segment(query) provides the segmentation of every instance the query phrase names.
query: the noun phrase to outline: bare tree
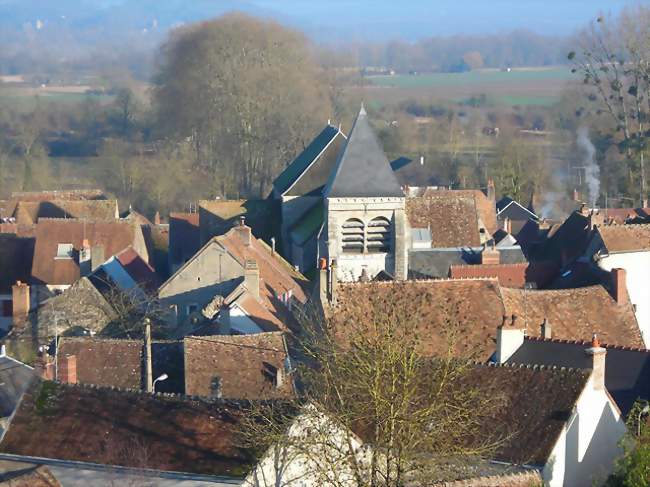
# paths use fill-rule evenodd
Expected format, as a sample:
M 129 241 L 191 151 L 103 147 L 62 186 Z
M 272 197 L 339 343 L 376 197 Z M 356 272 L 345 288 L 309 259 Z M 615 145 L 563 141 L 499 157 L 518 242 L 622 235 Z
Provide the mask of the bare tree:
M 320 321 L 301 338 L 302 365 L 297 372 L 303 392 L 293 405 L 254 405 L 242 433 L 244 444 L 265 453 L 264 460 L 249 477 L 248 484 L 284 486 L 303 479 L 318 485 L 375 487 L 380 486 L 402 486 L 411 481 L 420 486 L 435 480 L 446 480 L 451 473 L 490 452 L 498 443 L 500 438 L 489 438 L 479 431 L 482 418 L 499 405 L 499 397 L 486 398 L 462 382 L 471 366 L 468 360 L 455 357 L 456 344 L 460 329 L 457 324 L 446 321 L 444 333 L 445 342 L 436 358 L 424 354 L 419 326 L 414 314 L 386 301 L 383 315 L 366 324 L 347 322 L 344 330 L 332 320 Z
M 575 63 L 573 71 L 581 74 L 585 85 L 589 88 L 588 98 L 599 105 L 598 112 L 607 116 L 620 136 L 618 143 L 619 149 L 627 155 L 628 159 L 637 158 L 639 164 L 641 201 L 647 198 L 646 178 L 644 164 L 650 107 L 650 37 L 648 33 L 650 26 L 650 8 L 640 6 L 625 10 L 617 21 L 600 16 L 581 37 L 578 51 L 571 51 L 567 57 Z

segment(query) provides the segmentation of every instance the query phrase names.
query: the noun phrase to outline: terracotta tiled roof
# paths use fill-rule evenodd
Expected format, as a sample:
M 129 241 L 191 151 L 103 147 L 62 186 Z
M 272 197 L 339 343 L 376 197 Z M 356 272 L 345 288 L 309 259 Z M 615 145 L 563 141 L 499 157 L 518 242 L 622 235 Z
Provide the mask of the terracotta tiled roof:
M 64 200 L 70 201 L 79 200 L 101 200 L 106 199 L 106 196 L 102 190 L 98 189 L 82 189 L 80 190 L 63 190 L 45 191 L 23 192 L 13 192 L 11 195 L 11 199 L 18 201 L 41 201 Z
M 255 260 L 258 266 L 260 277 L 260 302 L 265 309 L 270 311 L 280 329 L 286 329 L 286 326 L 294 324 L 295 320 L 287 305 L 283 303 L 281 297 L 290 292 L 294 299 L 301 303 L 305 303 L 308 299 L 304 288 L 309 284 L 300 273 L 296 271 L 277 253 L 272 253 L 271 249 L 261 240 L 251 236 L 251 245 L 246 245 L 237 228 L 233 228 L 226 234 L 214 239 L 221 245 L 244 267 L 246 260 Z M 263 320 L 267 319 L 267 315 L 259 317 Z
M 634 347 L 644 347 L 635 315 L 630 302 L 616 303 L 603 286 L 590 286 L 582 288 L 557 290 L 526 290 L 501 288 L 506 316 L 517 315 L 517 327 L 526 328 L 529 336 L 539 336 L 541 324 L 545 318 L 551 323 L 554 336 L 560 339 L 579 340 L 588 340 L 595 332 L 605 342 Z
M 555 265 L 540 263 L 517 263 L 513 264 L 501 264 L 455 265 L 451 265 L 449 277 L 454 278 L 497 278 L 500 285 L 505 287 L 524 288 L 526 283 L 533 283 L 538 287 L 542 287 L 553 278 L 558 269 Z
M 646 251 L 650 251 L 650 224 L 629 224 L 627 225 L 610 225 L 598 226 L 597 230 L 603 241 L 608 252 L 612 253 L 621 252 Z
M 78 220 L 52 219 L 43 219 L 37 224 L 36 233 L 36 239 L 32 269 L 32 283 L 37 284 L 42 283 L 64 285 L 74 283 L 80 276 L 79 266 L 76 258 L 66 259 L 56 259 L 58 244 L 72 244 L 76 251 L 80 250 L 84 239 L 88 240 L 90 246 L 103 245 L 104 258 L 107 259 L 134 244 L 137 238 L 137 232 L 141 232 L 140 228 L 128 222 L 115 221 L 111 222 L 89 222 Z
M 430 228 L 432 236 L 432 248 L 466 247 L 479 246 L 482 242 L 480 230 L 481 222 L 490 234 L 496 231 L 496 211 L 494 203 L 490 202 L 480 190 L 427 190 L 422 195 L 406 199 L 406 209 L 409 223 L 412 228 Z
M 496 407 L 477 415 L 488 438 L 475 438 L 474 440 L 502 439 L 490 455 L 491 459 L 519 465 L 545 465 L 550 458 L 552 450 L 571 415 L 580 395 L 587 384 L 591 371 L 585 370 L 534 369 L 530 367 L 490 366 L 477 366 L 461 379 L 464 387 L 475 391 L 483 397 L 489 397 Z
M 338 291 L 338 305 L 332 310 L 331 321 L 336 333 L 343 337 L 350 327 L 365 327 L 382 318 L 391 310 L 403 310 L 403 318 L 410 321 L 418 329 L 424 353 L 437 354 L 445 352 L 448 344 L 447 332 L 457 332 L 456 355 L 487 359 L 494 351 L 496 329 L 502 322 L 503 308 L 497 280 L 436 280 L 432 281 L 418 281 L 340 284 Z
M 133 467 L 237 477 L 242 477 L 250 470 L 251 457 L 237 446 L 238 422 L 242 412 L 234 405 L 156 396 L 145 393 L 62 385 L 50 382 L 36 382 L 27 392 L 0 446 L 0 451 L 5 453 Z
M 125 270 L 131 277 L 143 290 L 153 292 L 159 287 L 160 281 L 153 267 L 142 258 L 131 245 L 124 250 L 120 252 L 115 256 Z
M 221 395 L 226 399 L 267 399 L 289 397 L 294 394 L 293 379 L 285 370 L 285 360 L 289 357 L 282 332 L 245 335 L 202 337 L 184 337 L 185 359 L 185 385 L 187 395 L 215 396 L 215 379 L 219 378 Z M 276 370 L 283 376 L 281 385 L 276 387 L 273 374 Z
M 46 201 L 22 201 L 18 202 L 13 215 L 18 223 L 23 224 L 30 224 L 37 223 L 40 218 L 68 218 L 79 219 L 83 218 L 95 220 L 103 220 L 107 221 L 116 220 L 118 216 L 117 200 L 48 200 Z
M 58 354 L 59 364 L 59 370 L 61 370 L 61 363 L 68 354 L 76 356 L 78 382 L 84 384 L 91 384 L 103 386 L 111 386 L 126 389 L 140 390 L 142 382 L 143 341 L 96 338 L 80 338 L 64 337 L 60 338 Z

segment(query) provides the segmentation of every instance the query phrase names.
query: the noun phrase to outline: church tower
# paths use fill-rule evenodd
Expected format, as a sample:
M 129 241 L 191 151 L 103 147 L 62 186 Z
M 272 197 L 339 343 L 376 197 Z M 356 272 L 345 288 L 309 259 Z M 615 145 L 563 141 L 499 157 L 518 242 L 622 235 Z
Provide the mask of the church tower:
M 369 123 L 366 111 L 362 106 L 324 191 L 325 203 L 325 226 L 320 242 L 330 261 L 336 260 L 337 278 L 341 281 L 354 281 L 364 277 L 373 278 L 382 270 L 400 280 L 407 278 L 407 229 L 405 211 L 405 197 L 379 141 Z

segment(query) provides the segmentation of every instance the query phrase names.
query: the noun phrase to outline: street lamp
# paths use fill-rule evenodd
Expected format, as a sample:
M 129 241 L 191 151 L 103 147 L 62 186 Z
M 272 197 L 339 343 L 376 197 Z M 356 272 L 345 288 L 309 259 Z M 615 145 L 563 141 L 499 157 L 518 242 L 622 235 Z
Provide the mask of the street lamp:
M 638 415 L 637 430 L 637 437 L 640 436 L 641 426 L 641 417 L 645 414 L 650 413 L 650 404 L 646 404 L 641 410 Z
M 155 392 L 155 387 L 157 382 L 159 381 L 163 381 L 167 379 L 168 379 L 168 375 L 165 373 L 164 373 L 161 375 L 153 381 L 152 388 L 152 392 Z

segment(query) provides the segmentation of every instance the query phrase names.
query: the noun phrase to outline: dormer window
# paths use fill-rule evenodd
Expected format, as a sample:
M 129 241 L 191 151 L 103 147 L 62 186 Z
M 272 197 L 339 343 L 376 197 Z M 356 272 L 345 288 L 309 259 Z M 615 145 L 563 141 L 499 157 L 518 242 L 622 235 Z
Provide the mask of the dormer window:
M 55 259 L 72 259 L 74 255 L 74 248 L 73 244 L 69 243 L 59 243 L 57 247 L 57 253 Z

